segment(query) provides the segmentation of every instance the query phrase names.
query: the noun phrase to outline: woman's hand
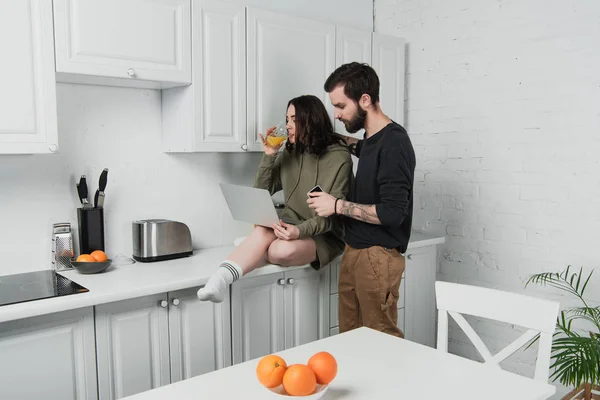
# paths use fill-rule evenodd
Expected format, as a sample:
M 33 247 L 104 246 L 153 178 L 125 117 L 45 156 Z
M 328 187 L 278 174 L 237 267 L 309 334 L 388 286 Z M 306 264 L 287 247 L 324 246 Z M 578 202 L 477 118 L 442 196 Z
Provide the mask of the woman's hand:
M 275 131 L 276 127 L 274 126 L 270 128 L 269 128 L 266 133 L 266 137 L 259 133 L 259 136 L 263 144 L 264 151 L 266 155 L 272 156 L 277 154 L 283 143 L 283 142 L 279 143 L 277 146 L 273 147 L 268 144 L 267 139 L 269 136 L 273 136 L 273 132 Z
M 282 240 L 286 240 L 286 241 L 299 239 L 299 230 L 296 226 L 287 224 L 281 220 L 279 224 L 273 224 L 272 227 L 275 235 L 278 239 Z

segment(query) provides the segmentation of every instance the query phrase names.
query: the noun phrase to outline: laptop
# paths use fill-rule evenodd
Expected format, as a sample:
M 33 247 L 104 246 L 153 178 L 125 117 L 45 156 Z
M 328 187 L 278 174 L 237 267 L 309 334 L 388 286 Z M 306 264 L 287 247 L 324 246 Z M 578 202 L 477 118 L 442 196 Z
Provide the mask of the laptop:
M 230 210 L 232 217 L 236 220 L 270 228 L 274 224 L 278 224 L 280 219 L 278 216 L 270 194 L 268 190 L 225 183 L 219 183 L 221 190 Z M 285 218 L 280 218 L 285 222 L 291 224 L 296 224 L 299 222 Z

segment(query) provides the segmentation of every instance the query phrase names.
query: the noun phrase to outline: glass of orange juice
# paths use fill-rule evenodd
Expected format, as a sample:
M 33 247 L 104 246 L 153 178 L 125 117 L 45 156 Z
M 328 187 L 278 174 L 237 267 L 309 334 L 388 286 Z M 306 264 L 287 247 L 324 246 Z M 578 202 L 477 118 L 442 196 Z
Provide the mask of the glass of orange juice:
M 277 124 L 274 131 L 269 135 L 267 136 L 266 140 L 268 145 L 275 148 L 280 146 L 288 137 L 286 125 L 283 121 L 282 123 Z

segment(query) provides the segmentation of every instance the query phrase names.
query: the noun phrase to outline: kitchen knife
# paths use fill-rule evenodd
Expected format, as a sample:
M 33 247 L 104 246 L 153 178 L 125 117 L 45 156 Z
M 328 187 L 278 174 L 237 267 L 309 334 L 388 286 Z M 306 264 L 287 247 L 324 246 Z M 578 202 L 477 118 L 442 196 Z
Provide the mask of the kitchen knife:
M 100 176 L 99 183 L 99 187 L 97 193 L 98 197 L 96 205 L 97 208 L 103 208 L 104 198 L 105 200 L 105 195 L 104 191 L 107 185 L 107 182 L 108 170 L 106 167 L 102 172 Z
M 94 207 L 89 203 L 87 196 L 88 198 L 88 192 L 86 180 L 86 176 L 82 175 L 79 182 L 78 189 L 78 193 L 83 205 L 83 209 L 90 209 Z
M 99 208 L 98 206 L 99 190 L 100 189 L 97 189 L 94 196 L 94 200 L 93 205 L 94 203 L 94 208 Z
M 76 185 L 78 197 L 80 201 L 83 207 L 83 201 L 80 194 L 80 190 L 79 188 L 80 186 L 78 182 Z

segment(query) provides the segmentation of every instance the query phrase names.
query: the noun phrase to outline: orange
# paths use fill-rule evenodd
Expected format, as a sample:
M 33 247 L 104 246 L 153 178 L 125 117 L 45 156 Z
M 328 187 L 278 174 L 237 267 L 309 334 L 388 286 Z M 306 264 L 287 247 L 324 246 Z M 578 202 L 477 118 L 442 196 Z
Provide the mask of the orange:
M 308 366 L 314 371 L 317 381 L 317 383 L 325 385 L 330 383 L 335 377 L 337 373 L 337 361 L 330 353 L 326 352 L 318 352 L 311 357 L 308 362 Z
M 283 377 L 283 386 L 288 395 L 295 396 L 306 396 L 312 394 L 316 388 L 316 379 L 315 374 L 309 366 L 302 364 L 295 364 L 288 367 Z
M 88 254 L 81 254 L 77 259 L 76 261 L 79 262 L 96 262 L 97 260 L 95 258 Z
M 89 254 L 99 262 L 103 262 L 108 260 L 107 255 L 101 250 L 96 250 Z
M 283 377 L 287 368 L 286 362 L 280 357 L 276 355 L 266 355 L 259 362 L 256 369 L 256 374 L 258 379 L 261 384 L 268 388 L 273 388 L 281 385 Z

